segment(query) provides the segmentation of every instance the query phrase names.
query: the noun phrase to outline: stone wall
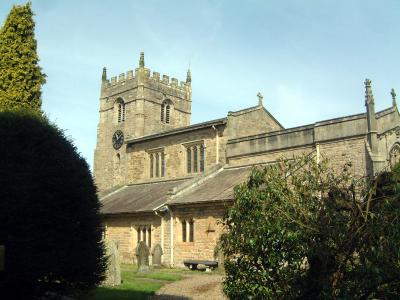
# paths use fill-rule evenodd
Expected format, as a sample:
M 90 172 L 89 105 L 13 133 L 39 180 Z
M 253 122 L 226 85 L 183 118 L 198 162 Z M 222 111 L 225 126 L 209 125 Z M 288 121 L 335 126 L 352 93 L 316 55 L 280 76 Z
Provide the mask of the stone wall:
M 130 144 L 127 150 L 127 173 L 126 183 L 132 183 L 145 180 L 154 180 L 154 178 L 150 178 L 150 157 L 147 151 L 158 148 L 164 152 L 166 169 L 165 177 L 159 179 L 166 179 L 197 175 L 195 174 L 188 174 L 186 168 L 186 146 L 191 143 L 202 143 L 205 147 L 205 172 L 217 164 L 217 155 L 219 156 L 218 160 L 222 162 L 225 158 L 224 147 L 225 140 L 222 138 L 216 138 L 216 132 L 211 126 L 209 127 L 168 136 L 161 136 L 157 139 L 147 140 Z M 223 127 L 219 126 L 220 134 L 223 132 Z
M 190 205 L 189 206 L 173 207 L 173 228 L 174 232 L 173 241 L 173 251 L 174 255 L 173 262 L 174 266 L 183 267 L 183 261 L 186 259 L 191 259 L 214 260 L 214 249 L 222 231 L 222 227 L 220 222 L 227 207 L 220 204 Z M 124 263 L 136 263 L 135 251 L 137 244 L 137 227 L 144 225 L 152 225 L 151 250 L 156 244 L 160 244 L 163 250 L 162 263 L 167 266 L 171 265 L 171 218 L 169 212 L 165 212 L 163 216 L 162 224 L 165 228 L 161 229 L 161 217 L 149 214 L 145 215 L 129 216 L 108 216 L 104 218 L 103 223 L 106 227 L 105 236 L 107 240 L 118 241 L 120 254 Z M 188 220 L 191 219 L 194 221 L 194 242 L 182 242 L 182 220 Z M 164 237 L 161 241 L 161 233 L 164 232 Z
M 220 204 L 215 203 L 206 205 L 203 204 L 199 205 L 184 206 L 173 208 L 175 217 L 174 220 L 174 266 L 183 267 L 183 261 L 189 259 L 210 260 L 214 260 L 214 250 L 222 231 L 222 227 L 220 222 L 224 213 L 227 208 Z M 183 242 L 182 233 L 182 221 L 192 219 L 194 222 L 194 238 L 193 242 Z
M 262 105 L 242 110 L 235 112 L 228 112 L 227 130 L 226 134 L 228 139 L 232 139 L 247 136 L 283 129 L 282 125 L 277 122 L 265 109 Z
M 151 249 L 157 244 L 161 244 L 161 218 L 153 214 L 140 214 L 142 215 L 120 216 L 106 216 L 103 220 L 103 224 L 105 227 L 105 239 L 119 242 L 119 248 L 120 254 L 124 263 L 135 263 L 136 261 L 135 251 L 138 239 L 138 234 L 137 227 L 145 225 L 151 225 Z

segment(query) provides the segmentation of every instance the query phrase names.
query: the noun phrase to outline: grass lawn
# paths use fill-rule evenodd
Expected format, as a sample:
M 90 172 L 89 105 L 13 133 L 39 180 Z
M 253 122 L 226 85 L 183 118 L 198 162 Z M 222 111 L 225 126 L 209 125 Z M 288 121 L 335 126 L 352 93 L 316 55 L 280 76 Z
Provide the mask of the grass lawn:
M 145 299 L 149 296 L 153 295 L 161 286 L 168 282 L 182 279 L 182 274 L 190 271 L 175 269 L 156 269 L 146 273 L 136 273 L 136 266 L 132 265 L 121 265 L 121 274 L 123 283 L 119 286 L 115 287 L 108 287 L 102 286 L 97 288 L 94 292 L 93 300 L 115 300 L 138 299 Z

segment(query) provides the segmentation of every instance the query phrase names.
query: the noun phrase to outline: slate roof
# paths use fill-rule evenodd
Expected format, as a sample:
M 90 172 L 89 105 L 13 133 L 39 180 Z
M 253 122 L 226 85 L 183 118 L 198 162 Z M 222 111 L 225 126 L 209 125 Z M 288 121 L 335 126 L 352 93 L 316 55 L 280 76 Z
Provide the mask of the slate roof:
M 232 168 L 223 170 L 199 184 L 182 192 L 167 202 L 168 198 L 167 195 L 169 191 L 176 187 L 186 184 L 190 179 L 185 179 L 157 182 L 137 184 L 126 186 L 109 194 L 101 199 L 102 205 L 101 214 L 118 214 L 144 212 L 151 212 L 156 208 L 163 204 L 172 205 L 188 204 L 215 201 L 224 201 L 233 199 L 233 189 L 236 185 L 245 181 L 251 171 L 251 167 L 243 167 L 241 168 Z
M 146 183 L 126 186 L 102 198 L 101 201 L 103 205 L 101 211 L 102 214 L 114 214 L 152 211 L 155 208 L 166 202 L 167 198 L 167 191 L 185 182 L 185 180 L 172 180 L 174 181 L 169 181 Z
M 197 186 L 179 195 L 171 200 L 168 204 L 175 205 L 180 204 L 199 203 L 204 202 L 217 201 L 232 200 L 234 194 L 233 190 L 235 186 L 245 181 L 250 173 L 252 167 L 244 167 L 238 168 L 225 169 L 220 172 L 213 177 L 209 179 Z

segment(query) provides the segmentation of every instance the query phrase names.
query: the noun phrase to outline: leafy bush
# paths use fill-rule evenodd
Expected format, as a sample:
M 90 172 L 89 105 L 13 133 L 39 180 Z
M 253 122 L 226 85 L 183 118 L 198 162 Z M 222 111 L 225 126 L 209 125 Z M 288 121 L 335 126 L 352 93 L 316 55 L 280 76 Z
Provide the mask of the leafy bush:
M 93 181 L 86 162 L 78 153 L 74 145 L 65 137 L 64 133 L 37 114 L 33 115 L 27 112 L 0 112 L 0 243 L 6 246 L 5 270 L 0 283 L 0 291 L 9 293 L 5 299 L 22 299 L 52 291 L 57 293 L 75 289 L 89 290 L 103 280 L 106 264 L 103 247 L 101 222 L 99 212 L 100 206 Z
M 351 166 L 347 164 L 339 175 L 330 169 L 326 160 L 318 164 L 313 157 L 302 157 L 296 160 L 286 161 L 260 169 L 254 169 L 247 182 L 235 188 L 235 198 L 233 206 L 229 209 L 223 221 L 227 233 L 221 237 L 222 248 L 226 256 L 225 265 L 227 275 L 224 284 L 224 291 L 232 299 L 252 298 L 261 299 L 365 299 L 370 298 L 391 299 L 400 293 L 400 168 L 399 164 L 392 172 L 381 173 L 373 182 L 354 178 L 349 171 Z

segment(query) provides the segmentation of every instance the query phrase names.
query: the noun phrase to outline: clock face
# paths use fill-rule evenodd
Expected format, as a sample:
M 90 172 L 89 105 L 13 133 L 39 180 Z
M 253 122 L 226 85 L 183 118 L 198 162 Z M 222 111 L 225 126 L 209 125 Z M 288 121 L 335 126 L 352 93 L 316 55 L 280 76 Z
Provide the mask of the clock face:
M 117 130 L 113 135 L 112 139 L 112 143 L 115 150 L 120 149 L 123 144 L 124 140 L 124 136 L 122 131 L 121 130 Z

